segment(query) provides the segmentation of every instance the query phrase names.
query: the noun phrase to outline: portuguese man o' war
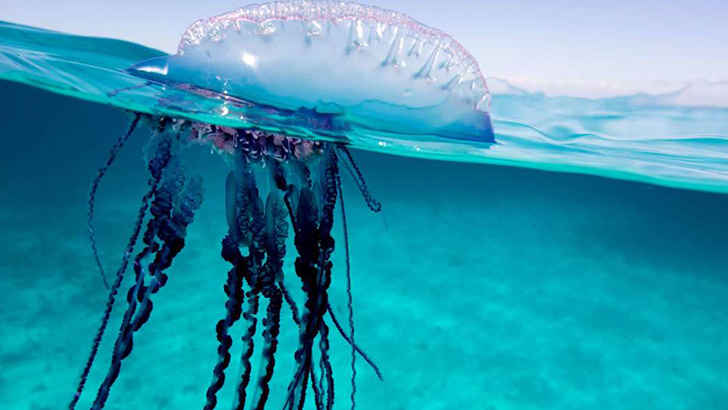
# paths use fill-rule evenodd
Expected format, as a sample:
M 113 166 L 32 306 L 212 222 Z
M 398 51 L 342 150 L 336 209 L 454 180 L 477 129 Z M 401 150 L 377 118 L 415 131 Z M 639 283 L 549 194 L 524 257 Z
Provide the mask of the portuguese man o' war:
M 186 232 L 203 200 L 202 179 L 188 176 L 178 152 L 192 143 L 210 144 L 231 166 L 225 181 L 227 233 L 222 240 L 221 256 L 230 266 L 225 283 L 225 313 L 216 324 L 217 356 L 209 386 L 204 393 L 204 410 L 217 408 L 219 391 L 225 382 L 234 338 L 242 342 L 241 373 L 233 383 L 237 384 L 233 409 L 303 409 L 309 385 L 316 409 L 332 409 L 334 404 L 334 378 L 328 346 L 331 323 L 351 347 L 351 408 L 355 407 L 356 358 L 361 357 L 381 379 L 379 368 L 356 343 L 350 287 L 349 250 L 340 168 L 348 170 L 372 212 L 382 208 L 370 191 L 346 143 L 348 128 L 359 126 L 401 136 L 423 134 L 485 142 L 495 142 L 489 112 L 489 92 L 477 62 L 457 41 L 400 13 L 354 3 L 305 0 L 254 5 L 192 24 L 183 35 L 177 54 L 140 62 L 129 68 L 129 73 L 153 83 L 204 94 L 250 107 L 249 127 L 239 128 L 137 112 L 129 129 L 116 143 L 93 183 L 89 203 L 89 235 L 99 268 L 93 225 L 94 198 L 99 182 L 134 129 L 142 122 L 153 130 L 145 158 L 149 172 L 148 189 L 141 201 L 134 229 L 112 282 L 103 318 L 69 408 L 74 409 L 84 389 L 127 267 L 132 266 L 135 279 L 125 295 L 127 303 L 106 376 L 97 390 L 92 409 L 104 408 L 125 359 L 133 350 L 134 338 L 151 316 L 154 296 L 167 282 L 171 263 L 184 247 Z M 297 326 L 300 335 L 284 403 L 272 404 L 268 402 L 276 357 L 284 302 L 291 309 L 291 326 Z M 339 201 L 346 259 L 348 330 L 343 327 L 330 308 L 328 291 L 333 272 L 331 257 L 336 245 L 331 233 Z M 293 235 L 296 274 L 306 299 L 297 303 L 284 285 L 284 260 L 288 235 Z M 232 338 L 234 323 L 242 322 L 242 337 Z M 253 355 L 258 353 L 258 370 L 253 372 Z M 135 253 L 135 246 L 140 236 L 144 247 Z M 262 329 L 262 337 L 256 338 L 256 329 Z

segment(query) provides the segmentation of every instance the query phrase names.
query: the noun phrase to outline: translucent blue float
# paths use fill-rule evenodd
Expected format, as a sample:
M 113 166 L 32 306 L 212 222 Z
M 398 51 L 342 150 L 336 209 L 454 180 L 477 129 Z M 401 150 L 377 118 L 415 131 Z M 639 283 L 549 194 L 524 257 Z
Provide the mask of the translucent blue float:
M 493 130 L 488 112 L 490 95 L 477 61 L 455 40 L 447 34 L 419 23 L 403 14 L 379 8 L 344 2 L 292 1 L 250 6 L 206 20 L 199 20 L 187 29 L 183 36 L 176 55 L 159 57 L 135 65 L 129 71 L 135 75 L 173 86 L 215 93 L 235 101 L 268 107 L 276 111 L 301 113 L 307 129 L 321 130 L 324 135 L 346 134 L 347 130 L 356 127 L 398 135 L 431 135 L 493 143 Z M 250 121 L 264 125 L 271 121 L 262 114 Z

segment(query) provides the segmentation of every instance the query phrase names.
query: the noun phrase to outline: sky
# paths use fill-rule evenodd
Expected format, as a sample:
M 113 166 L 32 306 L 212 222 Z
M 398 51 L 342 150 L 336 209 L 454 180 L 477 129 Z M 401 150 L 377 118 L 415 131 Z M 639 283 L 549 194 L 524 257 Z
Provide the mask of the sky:
M 654 93 L 674 90 L 689 84 L 700 84 L 704 89 L 715 83 L 728 82 L 728 0 L 583 0 L 579 1 L 555 0 L 438 0 L 365 0 L 366 3 L 403 12 L 426 24 L 449 33 L 471 51 L 488 77 L 505 79 L 510 83 L 529 90 L 540 90 L 552 95 L 611 96 L 644 91 Z M 200 18 L 213 16 L 249 4 L 244 0 L 122 0 L 114 2 L 95 0 L 0 0 L 0 19 L 73 33 L 125 39 L 174 53 L 180 36 L 190 23 Z

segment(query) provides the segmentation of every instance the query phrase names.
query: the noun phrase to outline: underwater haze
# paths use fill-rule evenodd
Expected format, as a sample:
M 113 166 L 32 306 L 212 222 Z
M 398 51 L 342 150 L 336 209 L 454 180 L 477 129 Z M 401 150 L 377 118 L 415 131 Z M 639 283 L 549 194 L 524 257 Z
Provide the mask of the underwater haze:
M 726 269 L 728 189 L 728 108 L 680 104 L 682 94 L 594 99 L 549 96 L 523 91 L 505 82 L 491 81 L 496 145 L 424 137 L 420 140 L 402 140 L 355 132 L 350 143 L 371 191 L 382 204 L 382 213 L 371 214 L 350 177 L 342 178 L 348 213 L 357 342 L 382 369 L 383 382 L 360 359 L 357 363 L 357 409 L 394 410 L 476 409 L 480 410 L 593 409 L 723 410 L 728 402 L 728 274 Z M 164 53 L 131 43 L 73 36 L 0 22 L 0 180 L 2 184 L 0 252 L 0 409 L 64 409 L 72 396 L 107 296 L 88 242 L 87 209 L 89 186 L 115 140 L 127 130 L 133 110 L 159 115 L 173 115 L 225 125 L 244 125 L 238 113 L 221 112 L 224 101 L 145 84 L 124 70 L 132 64 Z M 224 312 L 223 278 L 230 267 L 220 258 L 220 240 L 227 231 L 224 187 L 228 167 L 209 146 L 190 146 L 183 151 L 186 168 L 205 179 L 205 200 L 186 236 L 187 245 L 169 270 L 167 288 L 155 296 L 155 312 L 135 337 L 134 354 L 127 359 L 105 408 L 122 410 L 199 409 L 205 404 L 205 392 L 216 357 L 215 323 Z M 151 131 L 139 126 L 97 192 L 96 233 L 103 267 L 110 273 L 119 263 L 148 177 L 143 156 Z M 298 340 L 297 327 L 282 326 L 270 401 L 272 408 L 283 404 Z M 335 331 L 331 333 L 331 362 L 336 380 L 336 409 L 349 408 L 350 348 Z M 329 303 L 340 318 L 347 314 L 343 247 L 336 247 Z M 104 377 L 124 300 L 120 297 L 88 384 L 96 387 Z M 220 409 L 233 402 L 234 389 L 230 382 L 219 392 Z M 233 344 L 230 374 L 239 371 L 240 343 Z M 301 293 L 295 276 L 288 275 L 288 288 Z M 332 231 L 337 244 L 344 243 L 340 224 Z M 92 394 L 84 394 L 78 408 L 90 407 Z M 291 319 L 286 305 L 281 317 Z

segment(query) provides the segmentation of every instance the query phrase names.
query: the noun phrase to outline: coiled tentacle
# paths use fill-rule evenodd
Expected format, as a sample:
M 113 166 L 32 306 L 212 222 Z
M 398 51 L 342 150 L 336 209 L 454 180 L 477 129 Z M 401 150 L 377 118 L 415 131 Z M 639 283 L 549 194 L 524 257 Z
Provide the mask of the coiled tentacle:
M 344 242 L 346 265 L 346 281 L 347 303 L 349 327 L 350 332 L 349 337 L 352 349 L 351 354 L 351 368 L 352 372 L 351 381 L 352 390 L 350 395 L 351 405 L 351 409 L 354 410 L 356 405 L 355 399 L 356 393 L 356 358 L 355 331 L 353 313 L 353 299 L 351 289 L 351 272 L 350 255 L 348 234 L 348 230 L 341 178 L 338 174 L 336 177 L 336 185 L 339 196 Z M 329 312 L 331 311 L 329 306 Z
M 343 153 L 344 159 L 343 164 L 352 177 L 363 196 L 365 201 L 372 212 L 380 212 L 382 207 L 380 202 L 373 197 L 369 190 L 361 172 L 353 157 L 347 147 L 343 145 L 339 145 L 337 148 L 337 152 Z
M 320 382 L 316 375 L 314 366 L 310 366 L 310 373 L 311 385 L 314 392 L 314 397 L 315 405 L 317 410 L 324 410 L 324 399 L 322 391 L 321 392 Z
M 264 344 L 262 354 L 263 357 L 261 365 L 263 369 L 263 373 L 258 380 L 259 395 L 254 402 L 254 409 L 259 410 L 265 409 L 264 408 L 270 392 L 269 383 L 273 375 L 275 364 L 275 354 L 277 350 L 278 341 L 278 337 L 280 329 L 280 313 L 282 305 L 282 297 L 279 289 L 272 287 L 264 291 L 268 300 L 267 314 L 263 321 L 264 330 L 263 332 Z
M 329 331 L 328 327 L 324 321 L 321 321 L 319 344 L 320 352 L 321 352 L 320 365 L 322 373 L 322 378 L 325 378 L 326 382 L 326 410 L 332 410 L 334 399 L 334 388 L 333 371 L 331 365 L 328 350 L 329 352 L 329 341 L 328 337 Z
M 218 360 L 213 369 L 213 378 L 206 392 L 206 399 L 205 410 L 213 410 L 217 404 L 217 393 L 223 386 L 225 379 L 224 373 L 230 362 L 230 355 L 229 351 L 232 344 L 232 339 L 228 333 L 230 326 L 241 317 L 244 292 L 242 288 L 245 279 L 249 280 L 250 274 L 249 260 L 241 254 L 239 247 L 240 242 L 244 240 L 241 228 L 247 226 L 247 212 L 246 199 L 240 185 L 240 178 L 232 171 L 228 176 L 226 182 L 226 211 L 229 231 L 222 243 L 222 255 L 225 260 L 231 263 L 233 267 L 228 273 L 228 279 L 224 289 L 228 299 L 226 303 L 226 316 L 217 323 L 216 330 L 216 336 L 219 343 L 218 348 Z
M 284 299 L 288 305 L 291 310 L 293 320 L 296 325 L 300 325 L 299 311 L 295 301 L 293 299 L 290 294 L 287 290 L 284 284 L 282 279 L 278 279 L 278 285 L 280 289 Z
M 253 338 L 256 332 L 257 320 L 257 315 L 259 307 L 259 298 L 257 293 L 248 292 L 248 306 L 245 312 L 243 313 L 243 317 L 248 325 L 245 333 L 242 337 L 243 346 L 241 360 L 243 371 L 240 377 L 240 381 L 237 390 L 237 398 L 234 410 L 244 410 L 247 394 L 246 390 L 251 377 L 252 369 L 250 360 L 252 356 L 254 348 L 254 343 Z
M 243 278 L 241 274 L 241 265 L 245 264 L 244 258 L 240 258 L 238 264 L 228 272 L 228 278 L 225 287 L 225 292 L 228 297 L 226 304 L 226 314 L 224 318 L 219 321 L 216 326 L 216 335 L 219 343 L 217 351 L 218 355 L 218 360 L 213 370 L 213 378 L 211 383 L 206 392 L 206 403 L 203 409 L 208 410 L 214 409 L 217 403 L 216 393 L 223 387 L 225 379 L 225 370 L 228 366 L 230 361 L 230 355 L 229 351 L 232 344 L 232 339 L 228 332 L 233 323 L 238 320 L 241 314 L 243 298 L 242 286 Z M 224 239 L 222 247 L 227 248 L 231 244 L 226 244 Z M 227 249 L 223 252 L 230 252 Z

